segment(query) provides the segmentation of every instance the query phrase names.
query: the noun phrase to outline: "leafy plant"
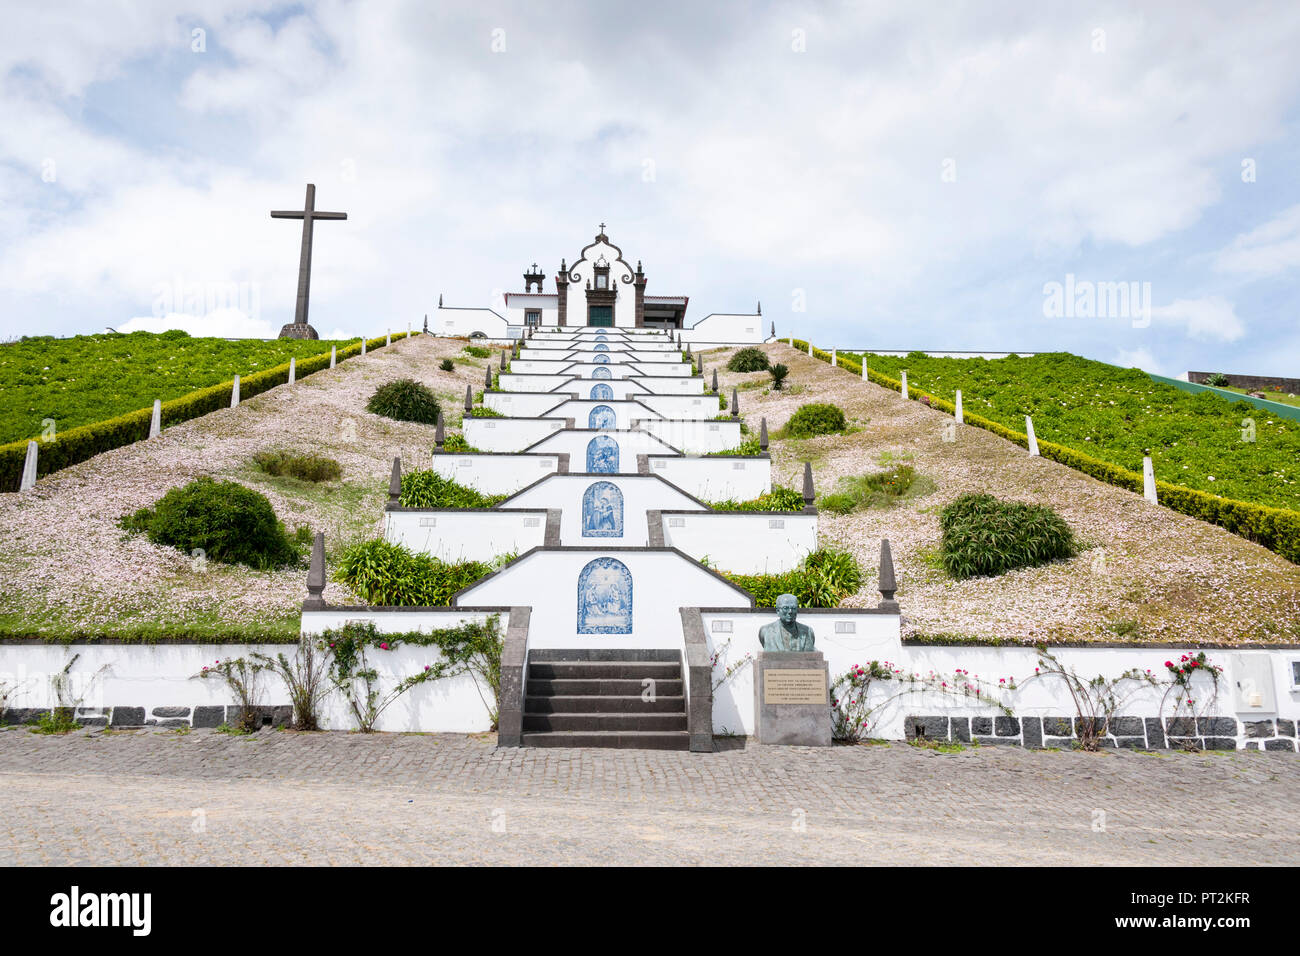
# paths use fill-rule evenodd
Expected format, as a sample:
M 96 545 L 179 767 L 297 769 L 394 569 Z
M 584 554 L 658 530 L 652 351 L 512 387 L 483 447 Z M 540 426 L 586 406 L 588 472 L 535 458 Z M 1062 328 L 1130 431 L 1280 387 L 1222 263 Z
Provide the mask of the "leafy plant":
M 760 349 L 752 347 L 739 349 L 727 362 L 727 369 L 734 372 L 750 372 L 761 371 L 769 369 L 769 359 L 765 352 Z
M 999 500 L 988 494 L 964 494 L 942 510 L 939 518 L 942 533 L 941 558 L 945 569 L 955 578 L 962 579 L 978 576 L 992 576 L 1019 568 L 1037 566 L 1051 561 L 1073 557 L 1078 550 L 1072 531 L 1060 516 L 1047 507 Z
M 319 708 L 328 690 L 328 655 L 324 653 L 319 642 L 308 636 L 300 636 L 292 662 L 282 650 L 273 657 L 257 652 L 252 653 L 253 660 L 280 678 L 284 684 L 293 708 L 293 728 L 300 731 L 314 731 L 319 729 Z
M 464 347 L 463 351 L 473 357 L 481 359 L 487 358 L 493 353 L 490 348 L 480 346 L 468 345 Z
M 801 511 L 804 506 L 804 501 L 801 492 L 784 486 L 773 485 L 770 491 L 754 499 L 739 501 L 732 499 L 710 502 L 708 506 L 717 511 Z
M 212 666 L 205 666 L 193 678 L 207 680 L 221 680 L 236 697 L 240 712 L 233 730 L 239 733 L 253 733 L 259 728 L 262 696 L 261 682 L 263 673 L 270 668 L 264 659 L 259 661 L 255 656 L 248 659 L 240 658 L 217 659 Z
M 743 439 L 740 445 L 728 450 L 707 453 L 708 456 L 757 456 L 762 454 L 759 437 L 755 434 Z M 802 498 L 800 498 L 800 507 L 802 507 Z
M 200 552 L 208 559 L 222 563 L 241 564 L 264 570 L 296 563 L 300 559 L 303 534 L 299 534 L 296 541 L 286 533 L 265 496 L 232 481 L 217 482 L 208 477 L 201 477 L 168 492 L 150 509 L 144 508 L 120 520 L 119 525 L 125 530 L 145 533 L 153 543 L 177 548 L 188 553 Z
M 846 514 L 860 508 L 889 507 L 906 498 L 912 498 L 933 490 L 933 482 L 916 474 L 911 465 L 899 465 L 886 471 L 860 476 L 842 478 L 837 482 L 835 491 L 822 497 L 818 503 L 819 508 L 839 514 Z
M 483 418 L 501 418 L 505 417 L 501 412 L 491 408 L 483 406 L 477 406 L 464 413 L 464 417 Z
M 372 622 L 356 623 L 322 633 L 319 644 L 331 654 L 329 674 L 331 682 L 345 697 L 362 733 L 372 732 L 380 716 L 394 702 L 411 689 L 424 683 L 465 674 L 474 674 L 476 690 L 481 682 L 487 684 L 493 700 L 483 699 L 495 730 L 498 719 L 500 703 L 500 661 L 503 644 L 497 615 L 493 615 L 485 623 L 467 622 L 455 628 L 436 630 L 430 633 L 380 634 Z M 370 663 L 369 655 L 377 651 L 390 653 L 404 644 L 436 648 L 440 653 L 438 658 L 414 673 L 399 680 L 386 691 L 381 689 L 379 671 Z
M 436 423 L 441 407 L 433 392 L 422 384 L 411 379 L 398 379 L 381 386 L 371 397 L 367 404 L 367 411 L 397 420 L 431 424 Z
M 853 743 L 871 737 L 880 716 L 887 706 L 912 694 L 921 693 L 932 700 L 937 696 L 949 698 L 960 704 L 991 707 L 1008 716 L 1013 713 L 1000 696 L 1006 692 L 1016 690 L 1015 678 L 1002 678 L 994 685 L 963 669 L 956 669 L 950 673 L 927 672 L 906 672 L 887 661 L 870 660 L 866 665 L 854 665 L 832 683 L 830 690 L 834 739 Z M 872 696 L 873 686 L 889 684 L 883 694 Z M 948 741 L 931 741 L 946 746 Z
M 507 495 L 485 495 L 472 488 L 466 487 L 429 469 L 413 469 L 402 474 L 400 504 L 407 507 L 426 508 L 491 508 L 505 499 Z M 446 451 L 468 450 L 468 445 L 463 449 L 451 447 L 453 437 L 464 441 L 462 436 L 448 436 L 444 447 Z
M 480 450 L 469 444 L 462 434 L 450 434 L 445 436 L 443 451 L 447 453 L 475 453 Z
M 778 574 L 734 574 L 720 571 L 727 579 L 753 595 L 757 606 L 774 607 L 778 596 L 784 593 L 794 594 L 802 607 L 837 607 L 842 599 L 857 593 L 862 583 L 862 571 L 855 558 L 848 552 L 835 549 L 823 548 L 808 554 L 797 569 Z
M 337 563 L 335 579 L 347 585 L 367 604 L 381 606 L 449 606 L 451 598 L 456 592 L 480 580 L 507 558 L 500 558 L 494 564 L 472 561 L 454 564 L 443 562 L 428 554 L 414 552 L 404 546 L 378 539 L 353 544 L 344 548 Z
M 1213 714 L 1217 705 L 1222 667 L 1212 663 L 1203 650 L 1193 654 L 1183 654 L 1177 661 L 1165 660 L 1165 667 L 1170 679 L 1168 688 L 1162 697 L 1159 712 L 1163 721 L 1168 698 L 1172 695 L 1174 699 L 1173 713 L 1166 725 L 1169 738 L 1176 741 L 1181 749 L 1194 751 L 1199 747 L 1198 720 Z M 1202 688 L 1195 687 L 1199 679 Z
M 796 438 L 806 438 L 843 431 L 847 423 L 843 411 L 835 405 L 824 403 L 809 403 L 800 407 L 787 422 L 782 432 L 785 437 Z
M 783 390 L 783 384 L 789 373 L 789 369 L 786 365 L 778 363 L 771 366 L 769 370 L 772 380 L 772 388 L 777 391 Z
M 1039 662 L 1034 675 L 1022 683 L 1026 684 L 1035 679 L 1055 678 L 1064 682 L 1076 711 L 1075 732 L 1081 750 L 1096 751 L 1110 731 L 1112 721 L 1132 695 L 1143 688 L 1157 686 L 1157 682 L 1150 672 L 1133 667 L 1113 679 L 1099 676 L 1088 679 L 1082 678 L 1071 668 L 1064 665 L 1043 646 L 1038 647 Z
M 1225 387 L 1231 384 L 1227 375 L 1223 373 L 1213 373 L 1206 378 L 1203 384 L 1218 387 Z
M 258 452 L 253 458 L 261 470 L 270 475 L 277 476 L 288 475 L 305 481 L 316 482 L 335 480 L 341 477 L 341 466 L 336 460 L 315 454 L 298 453 L 282 450 Z
M 439 369 L 445 372 L 450 372 L 454 370 L 454 361 L 450 358 L 443 358 L 439 364 Z

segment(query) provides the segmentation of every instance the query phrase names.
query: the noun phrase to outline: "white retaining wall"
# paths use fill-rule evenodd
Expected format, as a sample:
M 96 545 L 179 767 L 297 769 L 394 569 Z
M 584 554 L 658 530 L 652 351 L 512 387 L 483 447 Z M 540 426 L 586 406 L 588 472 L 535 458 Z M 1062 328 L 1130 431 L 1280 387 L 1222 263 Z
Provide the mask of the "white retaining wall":
M 561 546 L 647 546 L 649 542 L 646 511 L 651 509 L 666 508 L 703 511 L 705 507 L 680 491 L 654 477 L 631 475 L 555 475 L 503 502 L 503 507 L 518 508 L 558 508 L 562 510 L 560 528 Z M 607 481 L 616 486 L 623 497 L 623 534 L 619 536 L 583 536 L 583 495 L 590 486 L 599 481 Z
M 527 510 L 437 510 L 433 509 L 386 511 L 384 537 L 388 542 L 402 545 L 416 552 L 429 554 L 445 562 L 488 561 L 508 553 L 520 554 L 545 543 L 546 508 Z
M 716 421 L 695 421 L 646 419 L 638 426 L 684 454 L 702 455 L 720 451 L 727 451 L 738 447 L 741 442 L 740 424 L 738 420 Z
M 651 454 L 648 462 L 651 474 L 658 475 L 689 494 L 704 501 L 752 500 L 771 490 L 771 459 L 735 456 L 685 457 L 666 456 Z
M 568 395 L 552 392 L 543 392 L 509 393 L 488 391 L 483 395 L 483 406 L 498 412 L 507 417 L 526 417 L 533 418 L 542 417 L 544 413 L 556 408 L 567 399 Z
M 488 495 L 511 494 L 544 477 L 557 471 L 559 459 L 557 454 L 486 454 L 468 453 L 458 454 L 440 453 L 432 456 L 431 468 L 437 474 Z
M 642 431 L 618 431 L 592 430 L 583 428 L 562 431 L 546 438 L 530 448 L 530 452 L 569 453 L 569 471 L 573 473 L 585 472 L 587 468 L 587 446 L 596 435 L 604 435 L 616 442 L 619 448 L 619 473 L 634 474 L 638 471 L 637 456 L 643 454 L 672 454 L 674 450 L 666 443 Z
M 467 418 L 462 421 L 462 433 L 468 443 L 479 450 L 489 452 L 520 452 L 563 428 L 565 423 L 562 419 L 548 418 L 527 419 L 523 418 Z
M 697 514 L 666 514 L 661 517 L 665 544 L 678 549 L 698 560 L 707 559 L 709 566 L 719 570 L 741 574 L 775 574 L 794 569 L 817 545 L 817 515 L 813 513 L 702 512 Z

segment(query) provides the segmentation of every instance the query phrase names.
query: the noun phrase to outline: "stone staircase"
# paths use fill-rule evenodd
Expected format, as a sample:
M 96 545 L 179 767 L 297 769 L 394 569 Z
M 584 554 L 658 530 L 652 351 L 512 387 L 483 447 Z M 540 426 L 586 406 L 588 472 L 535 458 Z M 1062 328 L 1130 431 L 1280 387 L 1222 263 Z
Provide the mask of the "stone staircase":
M 529 653 L 521 738 L 523 747 L 594 747 L 635 749 L 689 750 L 689 739 L 680 652 L 670 650 L 537 650 Z M 653 700 L 642 698 L 653 680 Z

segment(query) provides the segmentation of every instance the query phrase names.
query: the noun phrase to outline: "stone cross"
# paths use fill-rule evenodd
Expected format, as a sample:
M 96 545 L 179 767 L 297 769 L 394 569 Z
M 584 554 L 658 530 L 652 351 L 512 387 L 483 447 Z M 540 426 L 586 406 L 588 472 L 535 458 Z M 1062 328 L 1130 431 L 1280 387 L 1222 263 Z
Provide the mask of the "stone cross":
M 314 210 L 315 184 L 307 184 L 304 209 L 296 211 L 290 210 L 274 211 L 270 212 L 271 218 L 303 219 L 297 298 L 294 323 L 281 329 L 281 337 L 314 339 L 318 337 L 308 324 L 309 291 L 314 224 L 315 220 L 347 220 L 347 214 L 342 212 L 325 212 Z

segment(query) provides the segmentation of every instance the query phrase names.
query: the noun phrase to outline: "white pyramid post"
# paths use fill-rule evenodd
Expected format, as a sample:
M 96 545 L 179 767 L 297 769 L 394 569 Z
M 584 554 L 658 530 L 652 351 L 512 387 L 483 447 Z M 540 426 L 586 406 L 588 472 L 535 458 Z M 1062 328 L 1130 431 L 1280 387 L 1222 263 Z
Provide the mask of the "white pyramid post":
M 833 347 L 831 351 L 831 356 L 830 363 L 833 367 L 837 367 L 837 349 Z
M 1039 449 L 1031 417 L 1025 415 L 1026 431 L 1028 442 L 1028 450 L 1030 456 L 1039 456 Z
M 955 408 L 954 415 L 955 421 L 959 424 L 964 423 L 963 403 L 961 389 L 955 390 Z
M 363 357 L 367 352 L 367 340 L 363 334 L 361 341 L 361 351 L 360 353 Z
M 161 400 L 155 399 L 152 409 L 150 424 L 149 439 L 157 437 L 161 431 Z
M 410 321 L 408 321 L 407 335 L 408 339 L 412 333 L 412 325 Z
M 293 384 L 296 379 L 296 357 L 291 357 L 289 365 L 288 380 L 288 384 Z
M 789 338 L 789 346 L 793 348 L 794 337 L 792 334 Z
M 386 331 L 386 346 L 391 346 L 391 329 Z
M 237 373 L 233 378 L 232 394 L 230 407 L 233 408 L 237 407 L 240 402 L 240 377 Z
M 329 366 L 331 369 L 336 367 L 337 356 L 336 353 L 336 346 L 332 346 L 331 349 L 330 365 Z
M 1146 500 L 1153 504 L 1158 504 L 1158 500 L 1152 460 L 1148 455 L 1143 460 L 1143 485 L 1144 489 L 1143 493 Z
M 908 382 L 906 369 L 900 372 L 900 393 L 903 399 L 907 399 L 909 396 Z
M 27 447 L 19 491 L 24 492 L 30 491 L 35 486 L 37 475 L 38 446 L 35 441 L 29 441 Z
M 861 373 L 863 380 L 868 380 L 869 378 L 866 355 L 864 352 L 861 362 Z

